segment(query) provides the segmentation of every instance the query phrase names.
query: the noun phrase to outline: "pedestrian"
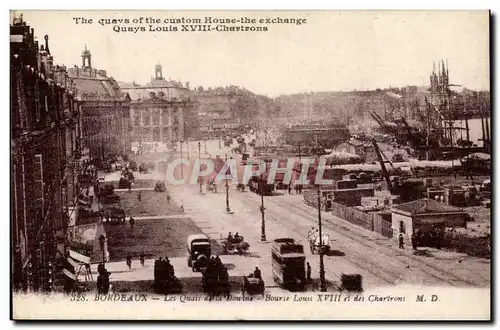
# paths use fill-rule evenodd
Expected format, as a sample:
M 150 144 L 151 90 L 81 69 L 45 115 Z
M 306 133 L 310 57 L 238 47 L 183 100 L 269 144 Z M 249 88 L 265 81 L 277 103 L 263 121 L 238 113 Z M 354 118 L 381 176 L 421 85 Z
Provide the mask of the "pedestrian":
M 132 217 L 131 216 L 129 221 L 131 228 L 134 228 L 135 223 L 135 219 Z
M 180 212 L 184 212 L 184 208 L 182 203 L 180 206 Z
M 417 239 L 415 235 L 415 233 L 413 233 L 411 237 L 411 241 L 413 248 L 413 250 L 417 250 Z
M 140 254 L 140 262 L 142 267 L 144 267 L 145 261 L 145 256 L 143 250 Z
M 140 190 L 137 195 L 137 198 L 140 203 L 142 200 L 142 195 Z
M 288 186 L 288 192 L 290 195 L 292 190 L 292 186 L 290 183 Z
M 307 276 L 307 282 L 310 283 L 312 282 L 311 275 L 311 267 L 309 262 L 307 262 L 306 272 Z
M 131 269 L 132 261 L 132 257 L 129 255 L 127 255 L 126 259 L 126 263 L 129 268 L 130 271 Z
M 258 279 L 262 279 L 261 274 L 261 272 L 259 268 L 257 267 L 256 266 L 254 273 L 254 277 Z
M 171 198 L 169 194 L 167 193 L 166 197 L 167 201 L 167 203 L 170 203 Z
M 402 233 L 400 233 L 399 236 L 399 249 L 404 249 L 404 238 Z

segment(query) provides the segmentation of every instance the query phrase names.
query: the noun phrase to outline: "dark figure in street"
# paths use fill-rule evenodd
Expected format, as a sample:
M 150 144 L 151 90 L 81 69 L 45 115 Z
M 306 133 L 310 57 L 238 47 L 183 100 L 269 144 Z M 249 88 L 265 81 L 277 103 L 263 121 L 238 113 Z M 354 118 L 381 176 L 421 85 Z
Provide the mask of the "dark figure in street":
M 137 198 L 140 203 L 142 200 L 142 195 L 140 190 L 137 195 Z
M 261 274 L 261 272 L 259 268 L 257 267 L 256 266 L 254 273 L 254 277 L 258 279 L 262 279 Z
M 134 228 L 135 223 L 135 219 L 132 217 L 131 216 L 129 221 L 131 228 Z
M 411 237 L 411 241 L 413 249 L 413 250 L 417 250 L 417 239 L 415 233 L 413 233 Z
M 166 200 L 167 198 L 167 203 L 170 203 L 171 198 L 169 194 L 167 192 Z
M 309 262 L 307 262 L 306 269 L 306 276 L 307 276 L 306 278 L 308 283 L 311 283 L 312 282 L 311 275 L 311 267 Z
M 182 203 L 180 206 L 180 212 L 184 212 L 184 207 Z
M 140 263 L 143 268 L 144 266 L 145 260 L 145 256 L 143 250 L 140 254 Z
M 217 255 L 215 259 L 216 264 L 219 266 L 223 265 L 222 264 L 222 262 L 219 256 Z
M 130 271 L 131 269 L 132 261 L 132 257 L 129 255 L 127 255 L 126 259 L 126 263 L 129 268 Z
M 291 194 L 292 190 L 292 186 L 290 183 L 288 186 L 288 193 Z
M 230 231 L 227 238 L 228 243 L 229 242 L 232 242 L 233 241 L 233 237 Z
M 400 233 L 399 236 L 399 249 L 404 249 L 404 238 L 402 233 Z

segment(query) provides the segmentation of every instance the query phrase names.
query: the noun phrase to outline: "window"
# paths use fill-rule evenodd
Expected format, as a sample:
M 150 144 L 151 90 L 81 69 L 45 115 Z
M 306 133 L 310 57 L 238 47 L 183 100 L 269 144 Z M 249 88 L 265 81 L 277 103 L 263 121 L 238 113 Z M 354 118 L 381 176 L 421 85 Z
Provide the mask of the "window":
M 161 140 L 160 129 L 161 128 L 157 127 L 155 129 L 154 127 L 153 136 L 153 141 L 158 142 L 162 141 Z
M 405 223 L 404 221 L 400 221 L 399 225 L 399 229 L 400 233 L 401 233 L 405 234 L 406 232 Z
M 155 126 L 159 126 L 160 124 L 160 110 L 158 109 L 154 109 L 153 112 L 153 125 Z
M 135 111 L 137 112 L 134 112 L 134 126 L 140 126 L 141 124 L 140 112 L 139 111 Z
M 143 125 L 145 126 L 149 126 L 150 124 L 150 119 L 151 113 L 149 109 L 144 109 L 142 115 L 143 113 Z

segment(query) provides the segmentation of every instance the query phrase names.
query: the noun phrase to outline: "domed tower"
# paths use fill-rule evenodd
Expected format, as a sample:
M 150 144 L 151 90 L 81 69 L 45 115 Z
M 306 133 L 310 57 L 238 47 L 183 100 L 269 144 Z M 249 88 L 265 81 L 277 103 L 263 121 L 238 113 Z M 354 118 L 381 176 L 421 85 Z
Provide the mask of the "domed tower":
M 161 64 L 156 64 L 155 67 L 155 80 L 163 80 L 162 72 L 162 68 Z
M 85 68 L 90 68 L 91 70 L 91 54 L 89 50 L 88 50 L 86 45 L 85 44 L 85 48 L 82 52 L 82 67 Z M 88 65 L 86 65 L 86 60 L 88 63 Z

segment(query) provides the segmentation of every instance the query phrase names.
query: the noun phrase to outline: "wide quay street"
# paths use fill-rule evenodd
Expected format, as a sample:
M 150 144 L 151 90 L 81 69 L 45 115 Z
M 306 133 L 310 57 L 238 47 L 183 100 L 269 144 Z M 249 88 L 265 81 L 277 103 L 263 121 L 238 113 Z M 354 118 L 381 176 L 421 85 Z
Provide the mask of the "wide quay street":
M 247 189 L 243 192 L 237 191 L 236 185 L 229 185 L 229 214 L 226 209 L 227 196 L 224 184 L 219 185 L 217 192 L 208 192 L 204 184 L 200 195 L 200 186 L 196 184 L 167 185 L 167 192 L 150 191 L 156 181 L 164 178 L 164 173 L 136 174 L 136 181 L 143 183 L 130 192 L 118 191 L 124 201 L 127 221 L 131 215 L 136 221 L 135 228 L 130 228 L 129 224 L 105 226 L 109 239 L 110 261 L 106 265 L 111 274 L 110 280 L 115 291 L 151 291 L 155 258 L 168 256 L 175 269 L 175 274 L 183 283 L 185 292 L 201 292 L 201 274 L 188 268 L 186 239 L 188 235 L 202 233 L 211 238 L 213 255 L 219 255 L 228 270 L 234 295 L 241 291 L 242 276 L 251 273 L 257 266 L 261 269 L 267 292 L 285 292 L 273 281 L 271 265 L 271 246 L 274 239 L 286 237 L 293 238 L 303 244 L 307 260 L 311 264 L 313 284 L 306 289 L 319 291 L 319 255 L 310 253 L 307 237 L 308 231 L 318 224 L 318 211 L 304 203 L 303 196 L 283 190 L 277 190 L 270 196 L 264 196 L 264 222 L 260 211 L 261 196 Z M 412 285 L 466 287 L 490 287 L 490 261 L 446 250 L 426 249 L 430 252 L 425 256 L 414 255 L 410 245 L 403 250 L 398 249 L 397 242 L 333 216 L 328 212 L 322 212 L 323 231 L 330 236 L 331 253 L 324 256 L 325 275 L 329 292 L 337 289 L 342 274 L 362 274 L 364 291 L 384 287 Z M 250 246 L 248 253 L 241 255 L 227 255 L 222 253 L 221 242 L 230 233 L 239 233 Z M 198 154 L 197 145 L 191 146 L 191 158 L 198 156 L 205 158 L 219 155 L 223 158 L 226 153 L 238 161 L 240 156 L 217 148 L 217 141 L 209 141 L 209 151 Z M 116 182 L 119 177 L 119 172 L 105 174 L 106 181 Z M 124 261 L 126 253 L 133 257 L 132 269 L 128 268 Z M 138 255 L 142 252 L 147 256 L 144 267 L 139 264 Z M 136 195 L 141 190 L 142 201 L 136 200 Z M 170 202 L 165 202 L 167 193 L 171 198 Z M 144 155 L 153 160 L 154 154 Z M 266 240 L 262 241 L 263 230 Z

